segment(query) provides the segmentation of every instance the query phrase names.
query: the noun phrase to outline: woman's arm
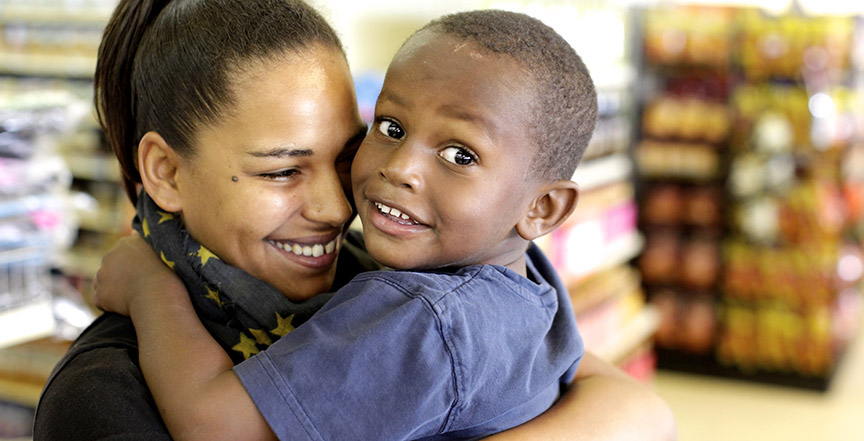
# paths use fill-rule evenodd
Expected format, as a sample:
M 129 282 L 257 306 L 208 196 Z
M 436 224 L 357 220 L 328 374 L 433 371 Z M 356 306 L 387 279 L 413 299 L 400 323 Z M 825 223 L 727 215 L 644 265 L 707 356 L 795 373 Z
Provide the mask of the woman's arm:
M 233 370 L 233 363 L 222 348 L 205 329 L 194 310 L 185 287 L 177 275 L 163 264 L 144 240 L 138 237 L 124 238 L 105 257 L 96 278 L 96 303 L 100 308 L 129 315 L 135 326 L 139 344 L 140 366 L 165 423 L 175 440 L 207 440 L 276 439 L 274 435 Z
M 665 402 L 648 387 L 638 382 L 622 371 L 589 352 L 585 353 L 570 388 L 554 406 L 536 418 L 520 426 L 487 438 L 491 441 L 560 440 L 576 441 L 587 440 L 621 441 L 626 440 L 655 441 L 677 441 L 677 427 L 671 410 Z

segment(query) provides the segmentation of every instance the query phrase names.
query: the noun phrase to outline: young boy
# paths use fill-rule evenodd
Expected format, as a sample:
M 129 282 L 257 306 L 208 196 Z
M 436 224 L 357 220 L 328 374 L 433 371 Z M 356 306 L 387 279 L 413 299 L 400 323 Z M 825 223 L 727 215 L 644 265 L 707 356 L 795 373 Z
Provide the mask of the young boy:
M 583 351 L 567 295 L 549 264 L 530 241 L 552 231 L 570 215 L 578 199 L 578 186 L 569 180 L 589 140 L 596 117 L 596 95 L 587 69 L 571 47 L 551 29 L 526 15 L 497 11 L 481 11 L 448 15 L 429 24 L 412 36 L 395 55 L 376 106 L 375 122 L 353 161 L 352 186 L 369 253 L 382 264 L 401 270 L 363 273 L 345 286 L 310 320 L 260 353 L 235 367 L 197 320 L 179 279 L 161 277 L 158 290 L 134 286 L 125 301 L 139 334 L 141 358 L 154 357 L 166 363 L 144 374 L 173 436 L 178 438 L 227 439 L 272 437 L 267 426 L 281 439 L 404 439 L 479 438 L 520 424 L 547 410 L 572 377 Z M 171 349 L 181 334 L 185 351 Z

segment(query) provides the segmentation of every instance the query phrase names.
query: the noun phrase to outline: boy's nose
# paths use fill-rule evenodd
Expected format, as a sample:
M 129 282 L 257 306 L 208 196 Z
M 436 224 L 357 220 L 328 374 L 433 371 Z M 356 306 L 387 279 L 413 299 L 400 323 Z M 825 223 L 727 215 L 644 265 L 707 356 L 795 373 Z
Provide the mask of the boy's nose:
M 379 175 L 384 179 L 393 185 L 413 190 L 419 190 L 422 182 L 422 156 L 418 154 L 417 149 L 409 145 L 402 145 L 391 150 L 390 155 L 379 170 Z

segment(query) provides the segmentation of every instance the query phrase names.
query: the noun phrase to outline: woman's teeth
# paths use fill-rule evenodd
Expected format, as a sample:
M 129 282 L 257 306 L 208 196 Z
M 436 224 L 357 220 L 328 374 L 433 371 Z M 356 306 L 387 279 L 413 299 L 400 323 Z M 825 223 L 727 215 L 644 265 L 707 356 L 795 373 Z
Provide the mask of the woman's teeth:
M 409 216 L 403 213 L 399 210 L 385 205 L 381 203 L 375 202 L 375 205 L 381 213 L 385 214 L 405 220 L 409 221 L 414 222 Z
M 319 257 L 325 254 L 329 254 L 334 252 L 336 248 L 337 242 L 340 238 L 338 237 L 325 244 L 302 245 L 296 244 L 290 244 L 281 242 L 269 241 L 274 245 L 283 250 L 299 256 L 314 257 Z

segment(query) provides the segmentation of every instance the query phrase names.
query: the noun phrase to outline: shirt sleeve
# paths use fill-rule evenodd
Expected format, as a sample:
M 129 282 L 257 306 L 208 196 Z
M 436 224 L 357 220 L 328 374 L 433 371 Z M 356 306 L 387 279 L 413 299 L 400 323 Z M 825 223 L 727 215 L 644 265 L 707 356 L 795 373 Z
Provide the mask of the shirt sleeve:
M 327 305 L 307 322 L 260 353 L 235 367 L 235 371 L 268 423 L 280 439 L 412 439 L 439 433 L 445 426 L 456 399 L 456 377 L 446 333 L 447 325 L 436 307 L 423 297 L 408 291 L 382 275 L 356 279 L 336 294 Z

